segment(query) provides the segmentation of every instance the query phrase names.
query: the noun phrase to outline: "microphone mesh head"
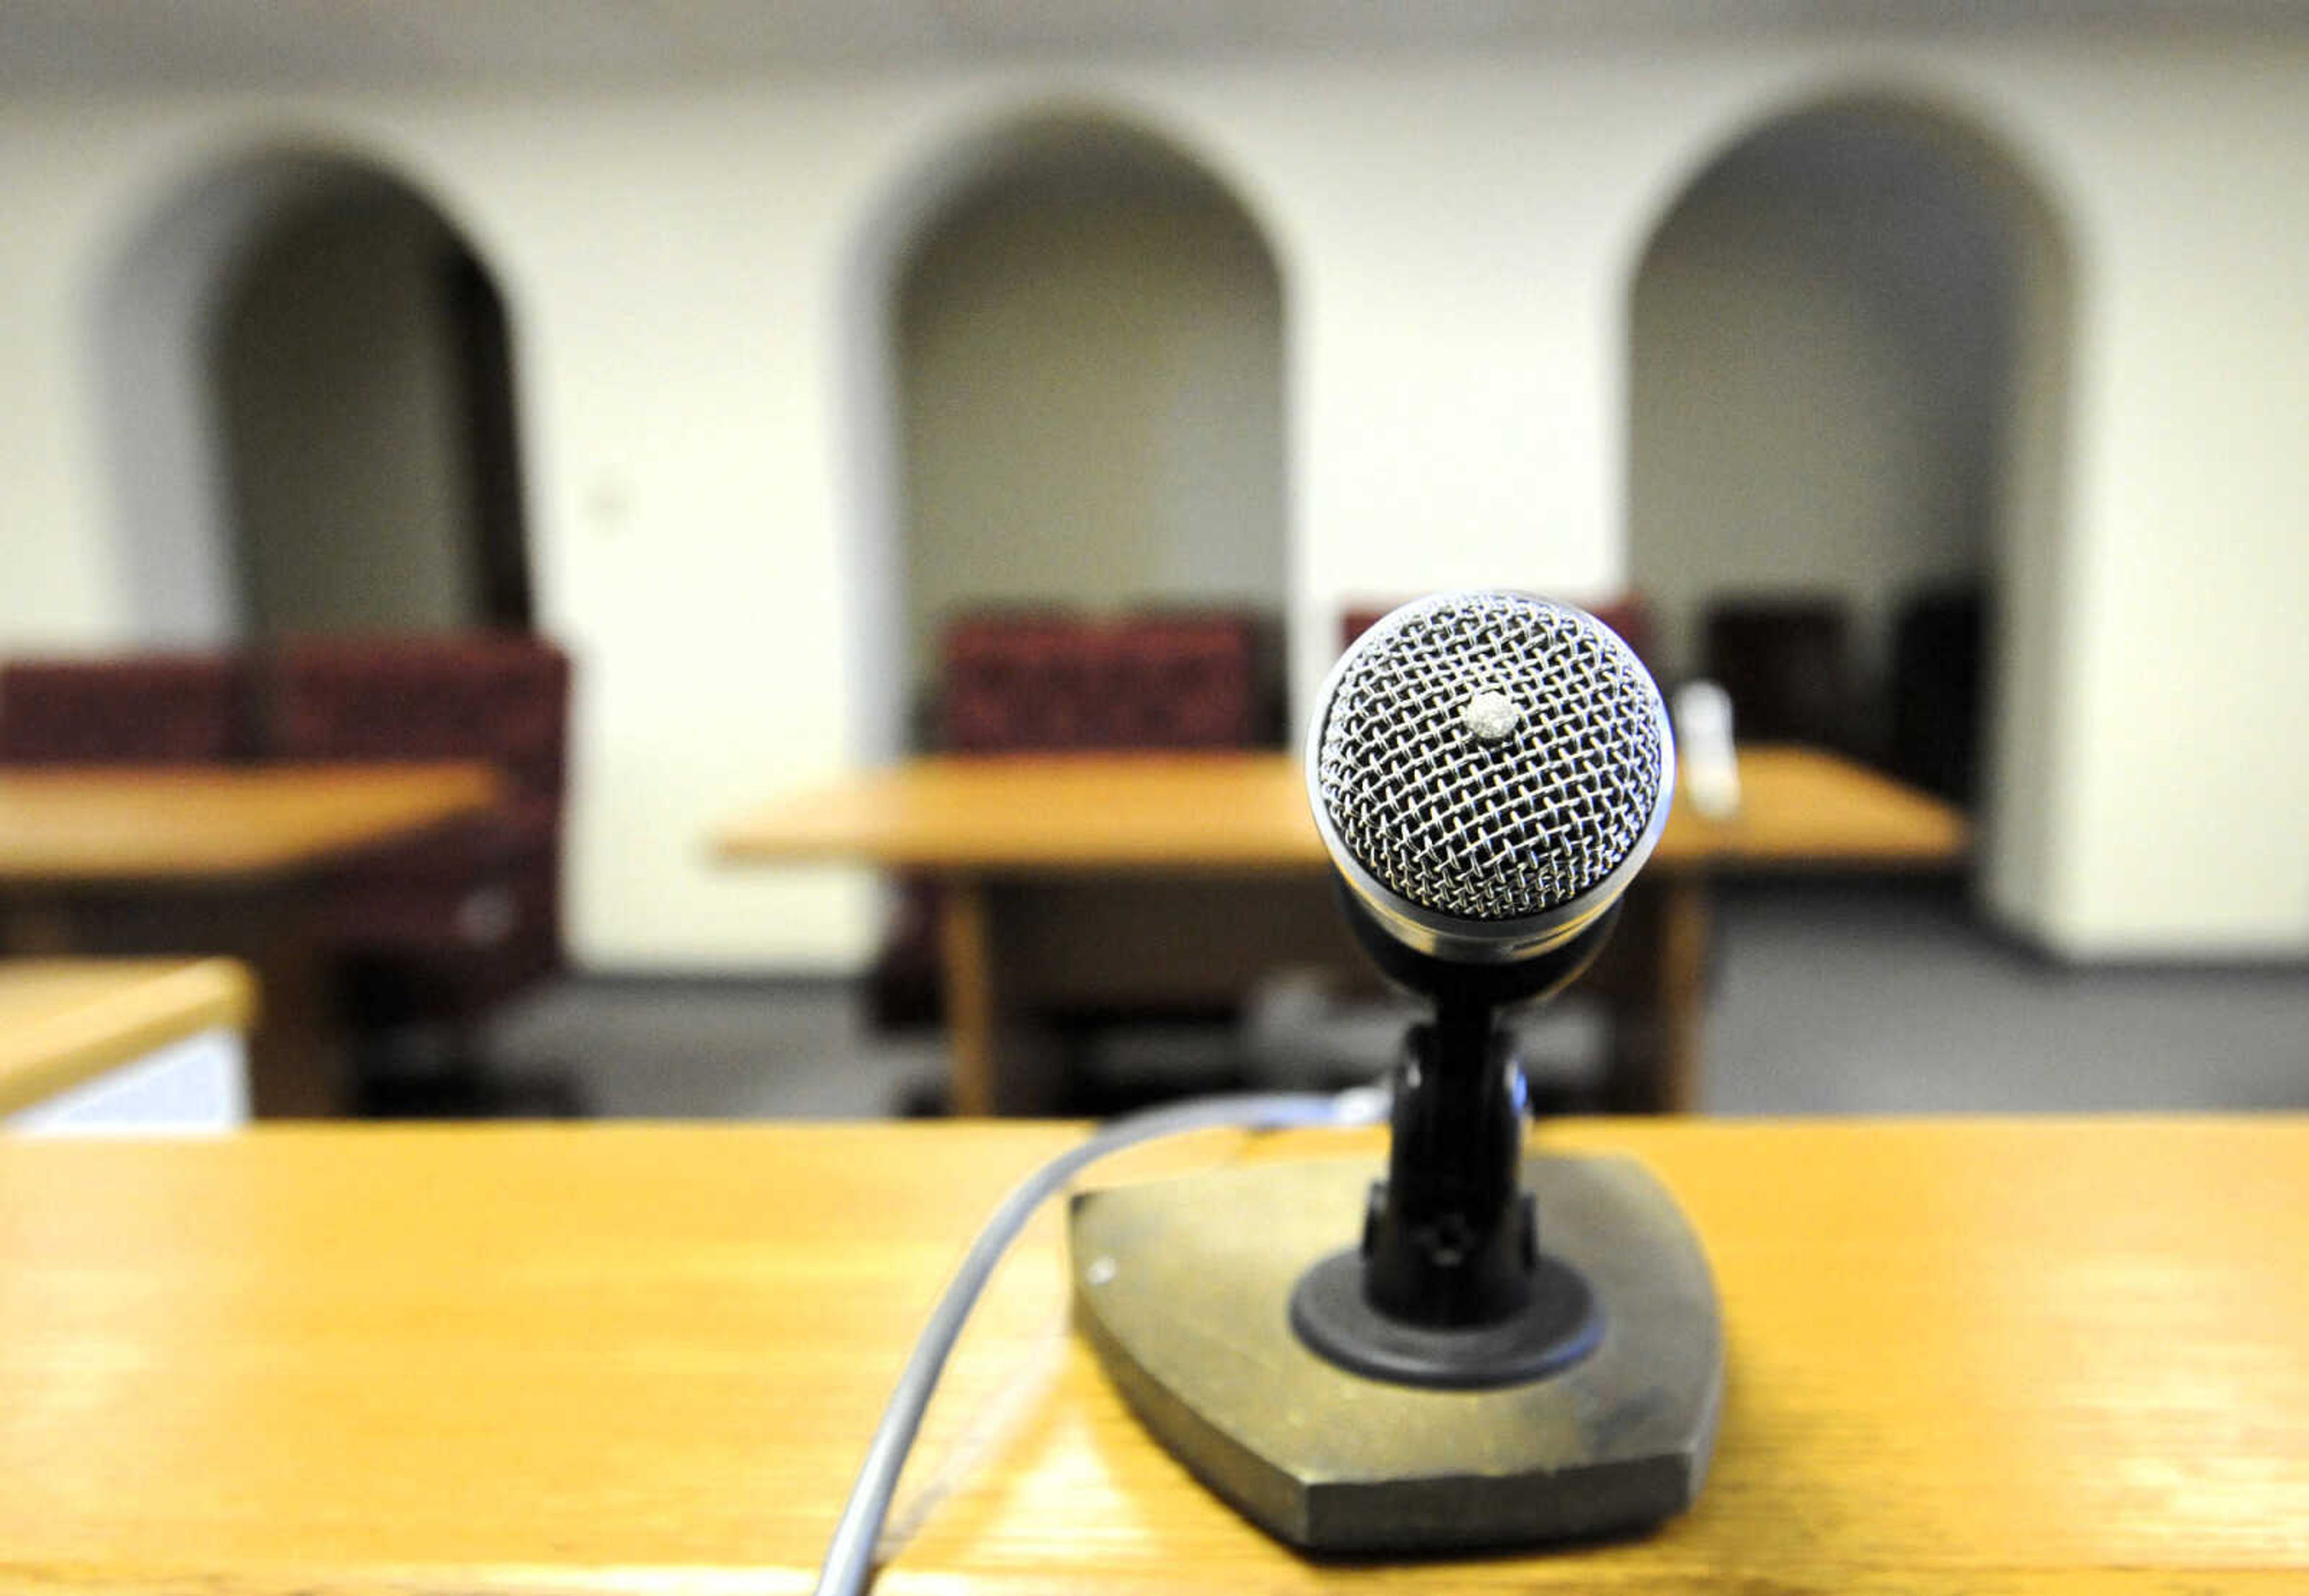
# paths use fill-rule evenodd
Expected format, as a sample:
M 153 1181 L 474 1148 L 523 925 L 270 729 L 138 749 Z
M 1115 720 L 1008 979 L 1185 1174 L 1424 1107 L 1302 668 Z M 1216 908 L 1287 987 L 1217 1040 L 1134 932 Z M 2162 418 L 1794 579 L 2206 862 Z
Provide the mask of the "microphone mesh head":
M 1336 837 L 1374 878 L 1411 904 L 1435 914 L 1481 921 L 1520 919 L 1558 909 L 1605 880 L 1642 840 L 1663 797 L 1665 709 L 1648 673 L 1618 636 L 1583 612 L 1522 594 L 1449 594 L 1406 605 L 1358 641 L 1336 673 L 1319 745 L 1315 787 Z

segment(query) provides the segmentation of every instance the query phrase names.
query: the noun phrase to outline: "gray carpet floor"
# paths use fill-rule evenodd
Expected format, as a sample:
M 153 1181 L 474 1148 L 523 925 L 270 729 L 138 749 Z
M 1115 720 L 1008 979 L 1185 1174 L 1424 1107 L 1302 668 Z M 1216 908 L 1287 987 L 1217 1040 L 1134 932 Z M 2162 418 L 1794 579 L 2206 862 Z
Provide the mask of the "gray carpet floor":
M 1703 1103 L 1717 1114 L 1772 1115 L 2309 1109 L 2309 968 L 2062 968 L 1982 932 L 1954 893 L 1929 883 L 1745 883 L 1719 895 Z M 695 1118 L 867 1117 L 893 1113 L 942 1079 L 946 1058 L 936 1035 L 876 1037 L 862 1025 L 853 989 L 841 982 L 686 982 L 593 978 L 567 981 L 532 1000 L 498 1026 L 490 1051 L 511 1068 L 569 1071 L 592 1111 L 605 1115 Z M 1117 1080 L 1196 1084 L 1232 1064 L 1258 1084 L 1332 1083 L 1383 1069 L 1408 1011 L 1379 1004 L 1341 1004 L 1307 981 L 1273 982 L 1233 1031 L 1122 1034 L 1109 1040 L 1096 1063 Z M 1592 1071 L 1603 1036 L 1597 1019 L 1570 999 L 1524 1025 L 1535 1076 Z

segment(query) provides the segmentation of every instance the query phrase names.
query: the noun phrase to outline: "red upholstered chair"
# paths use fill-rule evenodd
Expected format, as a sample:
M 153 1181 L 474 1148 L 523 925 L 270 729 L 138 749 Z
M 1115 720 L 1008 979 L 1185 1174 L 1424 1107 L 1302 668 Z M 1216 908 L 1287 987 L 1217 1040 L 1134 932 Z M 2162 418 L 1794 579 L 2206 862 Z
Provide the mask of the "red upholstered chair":
M 107 658 L 17 660 L 0 667 L 0 765 L 130 764 L 212 764 L 229 762 L 247 752 L 250 728 L 247 672 L 238 658 L 218 655 L 146 655 Z
M 1733 701 L 1735 733 L 1742 741 L 1794 742 L 1859 752 L 1855 731 L 1858 705 L 1849 646 L 1846 605 L 1833 595 L 1791 594 L 1721 599 L 1708 604 L 1703 620 L 1702 672 L 1725 688 Z
M 1926 588 L 1908 594 L 1896 612 L 1890 684 L 1890 761 L 1894 772 L 1912 784 L 1967 807 L 1977 798 L 1989 669 L 1990 599 L 1984 584 L 1969 582 Z
M 1342 613 L 1339 645 L 1343 653 L 1395 607 L 1365 603 L 1351 607 Z
M 971 752 L 1248 747 L 1258 740 L 1267 697 L 1261 677 L 1262 628 L 1258 617 L 1236 613 L 1091 619 L 1043 614 L 974 616 L 956 622 L 947 635 L 942 673 L 945 744 L 951 750 Z
M 1055 751 L 1247 748 L 1278 740 L 1281 718 L 1280 675 L 1270 621 L 1255 612 L 1217 612 L 1091 618 L 1051 612 L 981 613 L 956 620 L 945 635 L 941 662 L 940 744 L 945 751 L 985 755 Z M 941 908 L 934 882 L 905 877 L 882 950 L 867 977 L 867 1005 L 873 1022 L 886 1029 L 935 1022 L 943 1011 L 937 941 Z
M 367 860 L 341 873 L 329 916 L 332 943 L 342 959 L 350 1018 L 366 1034 L 434 1023 L 461 1033 L 499 1004 L 561 966 L 560 851 L 571 674 L 568 658 L 553 644 L 524 636 L 476 636 L 296 641 L 276 658 L 271 681 L 270 752 L 280 759 L 359 762 L 484 760 L 497 769 L 505 795 L 495 812 Z

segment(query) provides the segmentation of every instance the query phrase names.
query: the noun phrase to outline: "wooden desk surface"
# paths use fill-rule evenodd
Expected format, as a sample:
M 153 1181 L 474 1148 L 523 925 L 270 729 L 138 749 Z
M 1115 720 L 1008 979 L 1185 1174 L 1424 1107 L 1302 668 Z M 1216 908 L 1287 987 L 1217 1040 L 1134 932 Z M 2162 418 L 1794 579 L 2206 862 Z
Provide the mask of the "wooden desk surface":
M 103 882 L 252 880 L 293 873 L 487 807 L 497 798 L 497 777 L 482 764 L 12 770 L 0 775 L 0 885 L 64 885 Z
M 736 862 L 853 860 L 886 866 L 990 872 L 1052 872 L 1122 869 L 1314 870 L 1326 859 L 1310 818 L 1301 762 L 1289 753 L 925 758 L 791 796 L 739 819 L 716 838 L 721 857 Z M 1961 857 L 1969 842 L 1966 820 L 1954 808 L 1833 754 L 1795 747 L 1751 747 L 1740 752 L 1743 811 L 1731 821 L 1703 820 L 1679 800 L 1655 856 L 1656 867 L 1838 865 L 1879 868 L 1945 864 Z
M 228 958 L 200 959 L 26 959 L 0 961 L 0 1115 L 22 1108 L 169 1044 L 212 1028 L 246 1029 L 256 1012 L 255 983 L 244 967 Z
M 803 1592 L 895 1367 L 969 1233 L 1011 1181 L 1075 1133 L 1059 1125 L 259 1131 L 211 1143 L 0 1145 L 0 1581 L 8 1592 L 705 1593 Z M 1200 1489 L 1146 1440 L 1064 1325 L 1055 1215 L 1006 1271 L 954 1366 L 899 1503 L 913 1517 L 878 1588 L 898 1593 L 1360 1590 L 1998 1596 L 2301 1592 L 2309 1574 L 2309 1118 L 1756 1124 L 1596 1121 L 1550 1127 L 1551 1145 L 1637 1152 L 1675 1189 L 1709 1248 L 1725 1305 L 1729 1392 L 1713 1473 L 1697 1510 L 1650 1537 L 1618 1545 L 1439 1565 L 1322 1567 L 1282 1552 Z M 1217 1132 L 1145 1157 L 1179 1162 L 1377 1151 L 1369 1133 L 1301 1134 L 1257 1143 Z

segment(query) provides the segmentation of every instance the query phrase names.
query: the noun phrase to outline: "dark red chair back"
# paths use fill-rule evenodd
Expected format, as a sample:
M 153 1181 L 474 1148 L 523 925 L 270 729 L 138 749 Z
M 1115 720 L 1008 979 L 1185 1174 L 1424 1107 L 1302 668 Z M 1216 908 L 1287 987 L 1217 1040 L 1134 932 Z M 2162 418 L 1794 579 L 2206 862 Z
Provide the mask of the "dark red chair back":
M 1260 623 L 1255 616 L 1213 614 L 1092 620 L 1047 614 L 982 615 L 955 622 L 946 636 L 942 678 L 945 746 L 964 752 L 1248 747 L 1260 740 L 1262 712 Z
M 1831 596 L 1793 595 L 1717 600 L 1708 606 L 1703 623 L 1702 672 L 1725 688 L 1733 701 L 1735 733 L 1742 741 L 1796 742 L 1838 749 L 1849 745 L 1856 704 L 1845 603 Z
M 281 650 L 272 679 L 271 751 L 277 758 L 299 760 L 402 762 L 449 759 L 485 760 L 499 769 L 512 808 L 534 817 L 559 818 L 566 776 L 571 666 L 565 653 L 544 639 L 511 636 L 298 640 Z
M 1223 612 L 1096 620 L 1044 612 L 980 614 L 957 620 L 946 630 L 941 664 L 942 747 L 974 755 L 1067 750 L 1225 749 L 1257 746 L 1279 730 L 1280 701 L 1267 620 L 1253 613 Z M 944 1010 L 938 943 L 938 893 L 929 877 L 905 878 L 898 912 L 867 980 L 868 1011 L 883 1028 L 928 1021 Z
M 1900 603 L 1895 620 L 1890 686 L 1890 761 L 1894 771 L 1912 784 L 1959 803 L 1971 804 L 1978 789 L 1988 693 L 1990 599 L 1984 585 L 1968 583 L 1915 591 Z
M 444 760 L 488 762 L 500 773 L 506 798 L 495 812 L 420 837 L 340 872 L 324 926 L 341 965 L 348 1019 L 357 1033 L 384 1033 L 416 1022 L 470 1023 L 562 965 L 560 843 L 571 679 L 568 658 L 553 644 L 523 635 L 300 639 L 281 648 L 270 673 L 270 755 L 277 759 L 387 763 Z
M 0 667 L 0 763 L 11 766 L 148 763 L 212 764 L 228 762 L 248 751 L 247 678 L 240 661 L 229 656 L 149 655 L 109 658 L 17 660 Z

